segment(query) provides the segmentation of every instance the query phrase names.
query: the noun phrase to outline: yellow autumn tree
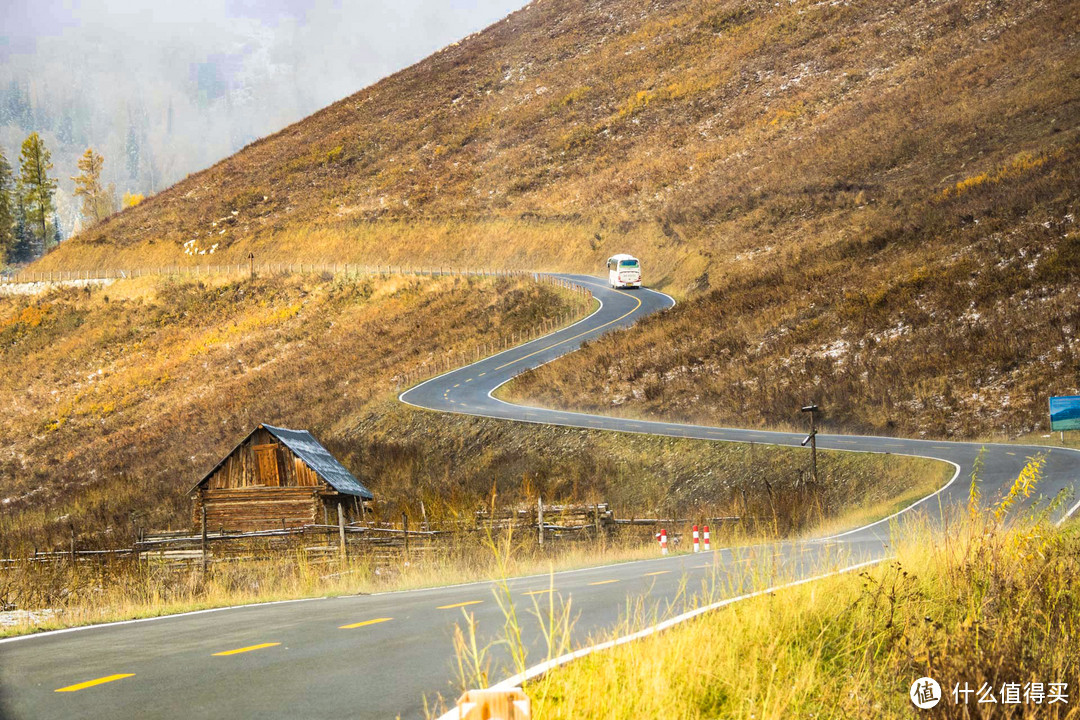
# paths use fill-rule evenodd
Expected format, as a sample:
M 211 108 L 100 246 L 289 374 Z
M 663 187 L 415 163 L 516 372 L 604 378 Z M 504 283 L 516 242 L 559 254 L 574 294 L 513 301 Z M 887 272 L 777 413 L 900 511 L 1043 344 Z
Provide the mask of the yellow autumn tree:
M 72 178 L 75 183 L 75 195 L 82 198 L 82 203 L 81 213 L 85 222 L 89 225 L 99 222 L 115 211 L 115 198 L 112 186 L 107 189 L 103 186 L 101 179 L 104 161 L 103 157 L 89 147 L 77 163 L 80 174 Z
M 133 207 L 141 202 L 146 198 L 142 193 L 135 193 L 125 192 L 122 199 L 123 208 Z

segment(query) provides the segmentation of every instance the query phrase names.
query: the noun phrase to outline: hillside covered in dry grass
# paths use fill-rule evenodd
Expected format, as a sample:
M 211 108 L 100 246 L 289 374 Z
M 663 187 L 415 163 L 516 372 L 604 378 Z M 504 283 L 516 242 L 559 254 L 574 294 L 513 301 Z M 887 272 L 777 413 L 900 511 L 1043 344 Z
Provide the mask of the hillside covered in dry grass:
M 646 257 L 653 282 L 667 277 L 693 287 L 721 287 L 729 267 L 780 262 L 791 249 L 850 242 L 920 222 L 907 208 L 940 195 L 957 182 L 995 172 L 1021 154 L 1045 156 L 1075 140 L 1079 88 L 1076 2 L 760 2 L 539 0 L 495 25 L 244 150 L 75 239 L 42 265 L 196 261 L 181 250 L 193 238 L 198 249 L 245 257 L 248 251 L 402 262 L 423 258 L 593 270 L 611 252 L 627 249 Z
M 1044 156 L 1010 163 L 985 178 L 914 206 L 910 223 L 822 248 L 795 252 L 788 260 L 729 273 L 725 285 L 573 355 L 556 366 L 542 367 L 515 380 L 508 390 L 517 400 L 703 423 L 787 427 L 806 423 L 798 408 L 814 401 L 822 406 L 827 430 L 952 438 L 1017 436 L 1048 431 L 1047 396 L 1074 394 L 1080 389 L 1080 233 L 1074 223 L 1080 144 Z
M 0 546 L 29 539 L 55 544 L 72 525 L 90 541 L 106 543 L 129 537 L 134 525 L 152 528 L 187 527 L 190 510 L 186 491 L 258 423 L 309 429 L 387 499 L 394 500 L 393 482 L 382 482 L 377 460 L 353 461 L 361 447 L 343 441 L 360 416 L 393 401 L 403 372 L 425 373 L 438 359 L 533 328 L 574 308 L 569 296 L 529 281 L 401 278 L 336 278 L 311 276 L 267 276 L 254 280 L 220 277 L 202 282 L 150 279 L 124 281 L 91 291 L 65 287 L 37 297 L 0 297 L 0 465 Z
M 41 262 L 41 269 L 165 265 L 257 256 L 421 265 L 439 263 L 597 271 L 610 253 L 629 250 L 643 258 L 647 282 L 691 301 L 622 338 L 618 359 L 602 348 L 569 360 L 578 372 L 544 369 L 519 388 L 549 402 L 714 421 L 782 425 L 800 420 L 791 410 L 810 398 L 824 404 L 833 428 L 941 436 L 1014 435 L 1046 428 L 1046 395 L 1080 390 L 1077 355 L 1077 160 L 1080 155 L 1080 2 L 886 2 L 761 2 L 537 0 L 503 21 L 278 133 L 73 239 Z
M 308 275 L 242 279 L 219 276 L 199 282 L 142 277 L 91 290 L 59 289 L 38 297 L 0 297 L 0 425 L 0 558 L 67 544 L 73 531 L 81 547 L 128 545 L 136 527 L 157 529 L 190 527 L 188 489 L 259 422 L 309 429 L 377 496 L 376 516 L 396 521 L 402 511 L 439 523 L 465 517 L 497 496 L 499 503 L 609 502 L 622 517 L 660 512 L 676 517 L 691 511 L 747 517 L 739 531 L 756 533 L 755 517 L 779 534 L 798 531 L 846 513 L 881 514 L 942 484 L 940 463 L 911 459 L 823 453 L 819 486 L 805 483 L 806 451 L 763 451 L 752 447 L 528 425 L 418 411 L 396 402 L 401 373 L 424 375 L 437 359 L 527 331 L 581 307 L 575 296 L 527 280 L 491 279 L 342 278 Z

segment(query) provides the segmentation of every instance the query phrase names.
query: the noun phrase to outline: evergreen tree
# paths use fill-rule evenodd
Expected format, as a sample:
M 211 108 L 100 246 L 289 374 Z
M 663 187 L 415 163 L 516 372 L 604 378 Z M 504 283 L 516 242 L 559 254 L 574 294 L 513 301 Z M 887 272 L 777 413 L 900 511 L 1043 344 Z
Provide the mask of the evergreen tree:
M 29 98 L 28 90 L 22 87 L 16 80 L 12 79 L 9 84 L 3 109 L 5 124 L 17 124 L 22 130 L 27 130 L 33 125 L 32 108 Z
M 18 180 L 19 194 L 25 215 L 27 228 L 39 242 L 42 252 L 46 247 L 49 239 L 48 226 L 48 219 L 55 211 L 53 196 L 57 186 L 56 180 L 47 175 L 52 168 L 51 155 L 36 132 L 30 134 L 22 145 L 20 159 L 20 175 Z
M 15 240 L 15 200 L 13 196 L 14 184 L 11 167 L 1 149 L 0 151 L 0 263 L 10 261 L 14 250 Z
M 9 257 L 10 261 L 16 263 L 30 262 L 39 254 L 35 246 L 34 235 L 29 226 L 24 206 L 20 200 L 16 205 L 16 218 L 14 236 L 14 244 Z
M 104 159 L 90 147 L 78 161 L 78 169 L 82 172 L 77 176 L 73 177 L 75 184 L 74 194 L 83 199 L 81 214 L 87 226 L 96 224 L 115 211 L 115 198 L 111 188 L 106 190 L 101 181 Z
M 134 124 L 129 124 L 129 129 L 125 148 L 126 156 L 126 165 L 130 181 L 136 181 L 138 178 L 140 155 L 140 147 L 139 138 Z
M 71 145 L 74 141 L 74 120 L 71 105 L 67 103 L 62 111 L 61 117 L 57 129 L 57 135 L 58 139 L 63 146 Z
M 54 213 L 52 226 L 54 246 L 58 246 L 63 240 L 63 235 L 60 220 L 58 213 Z

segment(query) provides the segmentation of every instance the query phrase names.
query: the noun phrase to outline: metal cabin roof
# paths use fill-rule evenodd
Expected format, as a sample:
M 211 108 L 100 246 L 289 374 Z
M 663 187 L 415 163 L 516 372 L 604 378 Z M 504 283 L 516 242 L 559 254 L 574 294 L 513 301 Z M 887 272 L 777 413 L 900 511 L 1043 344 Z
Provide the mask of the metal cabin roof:
M 332 455 L 306 430 L 295 430 L 262 424 L 261 426 L 272 434 L 288 447 L 318 475 L 341 493 L 358 496 L 368 500 L 374 499 L 373 494 L 368 490 Z
M 366 500 L 374 500 L 373 494 L 365 487 L 332 455 L 306 430 L 296 430 L 261 424 L 220 461 L 192 488 L 192 492 L 223 465 L 228 458 L 261 427 L 273 435 L 285 445 L 313 471 L 340 493 L 356 496 Z

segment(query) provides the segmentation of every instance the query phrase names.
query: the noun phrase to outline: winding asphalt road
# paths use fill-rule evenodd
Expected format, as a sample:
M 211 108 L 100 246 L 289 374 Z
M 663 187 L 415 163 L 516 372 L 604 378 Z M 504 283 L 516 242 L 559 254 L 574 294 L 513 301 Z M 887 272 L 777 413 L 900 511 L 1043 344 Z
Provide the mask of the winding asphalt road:
M 7 718 L 243 718 L 362 718 L 423 717 L 424 698 L 457 697 L 451 636 L 464 611 L 474 613 L 483 638 L 491 638 L 503 625 L 490 582 L 429 589 L 248 606 L 55 632 L 0 641 L 0 716 Z M 699 602 L 693 591 L 707 590 L 714 599 L 887 556 L 890 522 L 912 516 L 912 509 L 937 509 L 967 502 L 966 479 L 983 445 L 865 436 L 818 435 L 821 449 L 890 453 L 938 458 L 955 466 L 952 482 L 896 517 L 825 538 L 655 559 L 510 580 L 507 587 L 515 601 L 527 607 L 552 601 L 549 591 L 553 585 L 557 602 L 570 599 L 575 616 L 574 643 L 616 627 L 629 602 L 638 599 L 663 614 L 687 611 Z M 508 404 L 490 396 L 493 390 L 520 372 L 552 360 L 605 333 L 674 304 L 670 297 L 650 290 L 615 291 L 591 276 L 562 276 L 591 288 L 602 305 L 594 314 L 573 326 L 420 384 L 401 395 L 403 402 L 432 410 L 581 428 L 714 440 L 798 446 L 804 435 L 623 419 Z M 1070 450 L 986 444 L 981 475 L 984 495 L 989 498 L 1009 486 L 1032 453 L 1048 453 L 1041 493 L 1050 496 L 1065 488 L 1075 489 L 1080 475 L 1080 453 Z M 524 635 L 536 660 L 545 658 L 536 621 L 525 617 Z M 508 674 L 504 653 L 495 649 L 493 682 Z M 1078 509 L 1073 505 L 1058 512 L 1061 517 Z

